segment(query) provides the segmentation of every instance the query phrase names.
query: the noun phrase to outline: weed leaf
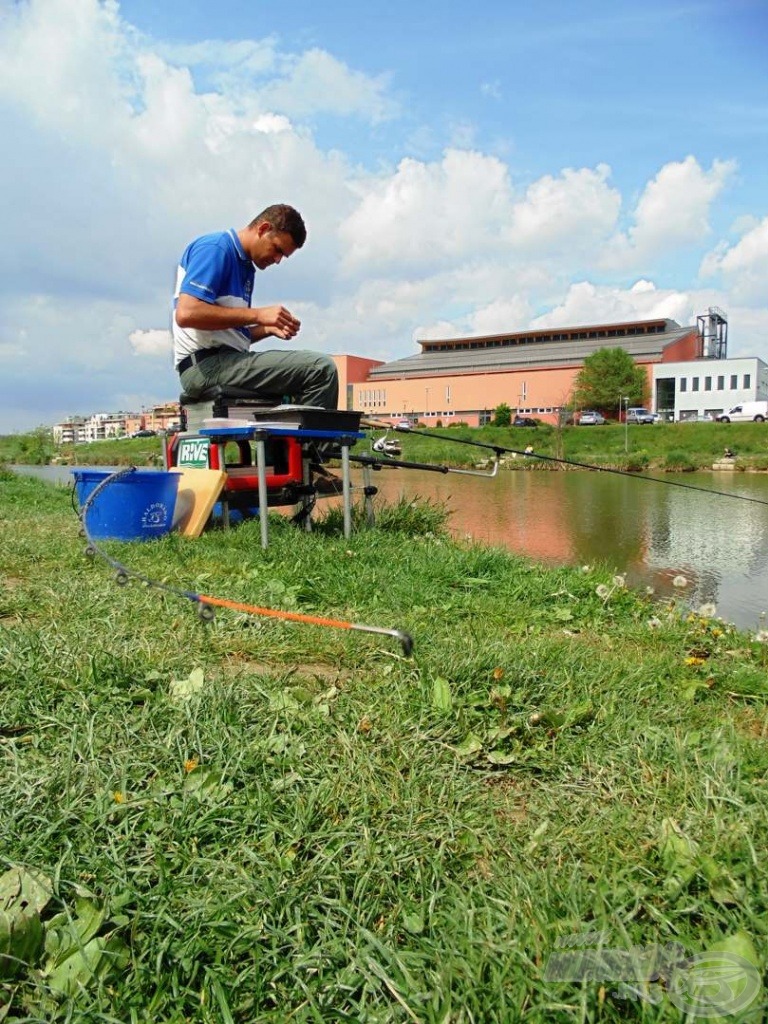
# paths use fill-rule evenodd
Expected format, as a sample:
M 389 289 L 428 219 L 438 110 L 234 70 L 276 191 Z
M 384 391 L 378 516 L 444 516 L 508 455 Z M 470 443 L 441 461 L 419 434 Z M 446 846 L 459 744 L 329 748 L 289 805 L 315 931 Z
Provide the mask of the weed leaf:
M 432 705 L 434 709 L 443 713 L 447 713 L 451 711 L 453 704 L 449 681 L 441 677 L 435 677 L 432 689 Z

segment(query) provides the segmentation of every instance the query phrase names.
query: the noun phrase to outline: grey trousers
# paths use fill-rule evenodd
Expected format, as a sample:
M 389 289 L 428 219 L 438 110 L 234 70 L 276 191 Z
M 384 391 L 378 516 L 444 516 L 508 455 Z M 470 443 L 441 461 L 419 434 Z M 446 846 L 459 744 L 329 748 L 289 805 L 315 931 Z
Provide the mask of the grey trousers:
M 338 406 L 338 376 L 335 364 L 329 356 L 309 351 L 285 351 L 269 350 L 244 353 L 223 348 L 220 352 L 185 370 L 180 376 L 183 391 L 194 399 L 207 388 L 216 385 L 235 387 L 252 391 L 254 398 L 279 401 L 286 397 L 295 404 L 312 405 L 335 410 Z

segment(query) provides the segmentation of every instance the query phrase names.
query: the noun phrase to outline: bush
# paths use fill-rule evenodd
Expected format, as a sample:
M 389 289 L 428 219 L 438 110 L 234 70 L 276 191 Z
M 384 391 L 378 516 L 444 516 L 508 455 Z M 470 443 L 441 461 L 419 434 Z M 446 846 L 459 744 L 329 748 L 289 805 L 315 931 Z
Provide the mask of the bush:
M 693 471 L 698 467 L 687 453 L 679 450 L 674 450 L 667 453 L 664 462 L 663 467 L 666 472 L 689 472 Z
M 635 453 L 629 453 L 626 457 L 622 468 L 630 472 L 641 472 L 647 469 L 650 461 L 648 453 L 644 451 L 640 451 Z

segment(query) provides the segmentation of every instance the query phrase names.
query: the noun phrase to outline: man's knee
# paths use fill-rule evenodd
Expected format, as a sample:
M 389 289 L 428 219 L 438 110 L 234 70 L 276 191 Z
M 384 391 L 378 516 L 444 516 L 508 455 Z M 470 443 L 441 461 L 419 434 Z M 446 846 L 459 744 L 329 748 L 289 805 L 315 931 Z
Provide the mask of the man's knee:
M 333 380 L 338 377 L 338 373 L 336 365 L 331 357 L 323 354 L 316 354 L 316 366 L 326 379 Z

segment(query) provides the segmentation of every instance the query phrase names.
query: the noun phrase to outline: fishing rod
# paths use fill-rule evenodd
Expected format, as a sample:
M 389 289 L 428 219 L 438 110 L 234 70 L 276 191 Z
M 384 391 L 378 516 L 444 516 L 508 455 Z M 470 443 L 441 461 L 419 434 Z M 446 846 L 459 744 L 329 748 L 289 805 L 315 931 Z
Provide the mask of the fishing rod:
M 131 466 L 111 474 L 98 484 L 81 507 L 79 517 L 87 543 L 85 553 L 90 557 L 99 556 L 116 571 L 116 583 L 124 587 L 131 577 L 140 580 L 147 585 L 193 602 L 197 604 L 199 617 L 206 622 L 213 621 L 216 606 L 254 615 L 318 626 L 390 636 L 400 643 L 404 656 L 409 657 L 413 650 L 413 640 L 410 634 L 402 630 L 368 625 L 333 618 L 286 611 L 243 603 L 176 587 L 164 583 L 126 566 L 103 550 L 88 531 L 88 513 L 99 493 L 110 484 L 135 472 L 136 467 Z
M 385 466 L 399 468 L 417 469 L 444 474 L 450 473 L 463 475 L 478 476 L 488 479 L 496 476 L 499 468 L 499 461 L 497 456 L 490 472 L 463 469 L 442 464 L 424 463 L 402 460 L 388 456 L 384 459 L 370 455 L 356 455 L 350 454 L 348 459 L 364 466 L 377 467 Z
M 501 454 L 513 454 L 582 469 L 628 477 L 634 480 L 641 480 L 699 492 L 714 496 L 727 497 L 768 506 L 768 500 L 713 489 L 624 470 L 528 451 L 468 439 L 449 437 L 429 430 L 400 427 L 373 421 L 365 421 L 362 425 L 375 429 L 392 429 L 405 434 L 409 434 L 481 448 L 494 452 L 496 463 Z M 374 460 L 381 466 L 396 464 L 389 460 Z M 414 464 L 412 468 L 427 468 L 427 466 Z M 355 457 L 358 462 L 364 457 Z M 463 471 L 470 474 L 474 471 Z

